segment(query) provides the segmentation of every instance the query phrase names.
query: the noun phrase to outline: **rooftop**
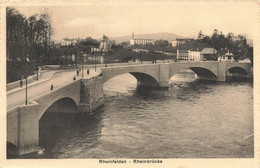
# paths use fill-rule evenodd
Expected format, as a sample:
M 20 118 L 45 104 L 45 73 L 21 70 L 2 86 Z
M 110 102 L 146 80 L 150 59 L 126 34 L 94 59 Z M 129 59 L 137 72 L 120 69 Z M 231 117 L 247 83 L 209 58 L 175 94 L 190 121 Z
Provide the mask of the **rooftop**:
M 217 55 L 222 56 L 223 55 L 227 55 L 231 56 L 234 54 L 227 49 L 222 49 L 218 51 Z
M 214 48 L 212 46 L 207 43 L 197 43 L 192 49 L 191 47 L 191 51 L 201 51 L 205 48 Z

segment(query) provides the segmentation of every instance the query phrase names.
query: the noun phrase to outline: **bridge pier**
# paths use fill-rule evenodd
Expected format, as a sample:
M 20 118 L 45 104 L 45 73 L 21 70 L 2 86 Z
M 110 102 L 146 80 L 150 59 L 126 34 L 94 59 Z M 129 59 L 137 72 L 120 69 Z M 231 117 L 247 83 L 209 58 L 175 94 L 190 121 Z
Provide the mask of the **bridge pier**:
M 169 64 L 159 64 L 159 76 L 158 74 L 159 87 L 169 87 L 170 69 L 169 71 L 169 67 L 170 68 Z
M 164 82 L 160 82 L 158 87 L 165 88 L 169 87 L 170 85 L 169 86 L 169 81 L 165 82 L 167 81 L 162 81 Z
M 16 107 L 9 111 L 7 115 L 7 133 L 8 131 L 7 137 L 7 141 L 12 143 L 12 144 L 16 145 L 17 149 L 17 154 L 20 155 L 26 154 L 38 151 L 39 147 L 38 148 L 39 142 L 39 116 L 38 112 L 39 108 L 39 104 L 35 102 L 29 102 L 29 104 L 27 105 L 22 105 L 18 107 Z
M 218 74 L 217 77 L 217 81 L 225 82 L 226 80 L 226 70 L 227 62 L 218 62 L 218 72 L 217 70 Z
M 103 89 L 102 77 L 97 76 L 89 79 L 82 79 L 81 84 L 81 89 L 80 102 L 78 106 L 78 111 L 82 113 L 90 113 L 98 108 L 103 105 L 104 98 Z

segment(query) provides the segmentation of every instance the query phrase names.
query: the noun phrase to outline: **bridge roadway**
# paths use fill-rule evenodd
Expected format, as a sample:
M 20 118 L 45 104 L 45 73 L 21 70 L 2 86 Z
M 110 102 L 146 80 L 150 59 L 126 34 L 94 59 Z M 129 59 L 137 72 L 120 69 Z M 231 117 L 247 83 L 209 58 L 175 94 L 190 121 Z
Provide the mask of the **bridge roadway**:
M 72 70 L 68 71 L 65 71 L 57 73 L 53 76 L 53 78 L 44 82 L 34 82 L 30 84 L 28 84 L 27 93 L 28 97 L 28 101 L 36 97 L 49 91 L 50 91 L 50 87 L 52 83 L 55 89 L 60 87 L 73 81 L 73 77 L 76 76 L 76 79 L 81 78 L 82 74 L 81 75 L 81 71 L 78 77 L 75 70 L 71 71 Z M 25 104 L 25 83 L 22 88 L 23 89 L 17 88 L 7 91 L 7 110 L 19 105 Z M 86 78 L 90 78 L 97 75 L 97 72 L 94 71 L 94 69 L 90 69 L 90 73 L 88 76 L 85 71 L 84 76 Z
M 50 77 L 51 71 L 49 74 L 48 72 L 41 76 L 41 78 L 47 78 L 47 77 L 51 78 L 50 80 L 41 81 L 33 82 L 29 84 L 28 85 L 28 92 L 27 90 L 28 96 L 28 101 L 32 99 L 49 91 L 50 91 L 50 87 L 52 83 L 55 89 L 60 87 L 71 82 L 72 81 L 74 76 L 76 76 L 76 79 L 81 78 L 82 74 L 81 70 L 78 77 L 77 78 L 76 71 L 77 70 L 69 70 L 67 71 L 63 71 L 59 72 L 58 70 L 56 74 L 54 74 L 53 78 Z M 22 88 L 16 88 L 9 90 L 6 92 L 7 98 L 7 110 L 8 110 L 19 105 L 21 105 L 25 104 L 25 82 Z M 84 78 L 86 78 L 87 79 L 97 75 L 98 69 L 96 73 L 93 66 L 95 65 L 84 65 Z M 139 64 L 137 63 L 117 63 L 115 64 L 107 64 L 108 67 L 122 66 L 137 65 Z M 104 64 L 98 64 L 97 67 L 99 70 L 99 67 L 103 67 L 106 65 Z M 90 69 L 90 74 L 88 75 L 87 76 L 86 71 L 89 67 Z

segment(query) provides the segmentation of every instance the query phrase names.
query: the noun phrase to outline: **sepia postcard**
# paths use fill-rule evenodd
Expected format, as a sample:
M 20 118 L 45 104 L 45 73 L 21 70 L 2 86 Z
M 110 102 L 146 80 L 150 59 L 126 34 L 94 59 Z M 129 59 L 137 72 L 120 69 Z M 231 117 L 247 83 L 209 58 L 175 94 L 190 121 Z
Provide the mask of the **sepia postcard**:
M 1 79 L 0 120 L 1 130 L 0 168 L 15 167 L 68 167 L 109 168 L 113 167 L 166 168 L 260 168 L 259 125 L 259 77 L 260 33 L 260 1 L 213 1 L 141 0 L 77 1 L 61 0 L 57 1 L 23 0 L 3 0 L 0 9 L 1 19 L 0 51 Z

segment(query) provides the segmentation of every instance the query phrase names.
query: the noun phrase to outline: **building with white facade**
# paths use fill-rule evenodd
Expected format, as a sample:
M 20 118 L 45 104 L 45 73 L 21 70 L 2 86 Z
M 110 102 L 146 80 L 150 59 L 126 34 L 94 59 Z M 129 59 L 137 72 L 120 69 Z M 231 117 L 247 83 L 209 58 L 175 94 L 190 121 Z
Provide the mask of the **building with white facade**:
M 134 33 L 132 33 L 132 39 L 130 41 L 130 45 L 138 45 L 153 44 L 154 45 L 156 40 L 152 39 L 135 39 L 134 37 Z
M 223 51 L 226 53 L 224 55 L 222 50 L 221 52 L 220 50 L 218 57 L 218 61 L 221 61 L 219 62 L 223 61 L 234 62 L 235 60 L 236 55 L 232 55 L 234 54 L 232 53 L 228 50 Z
M 177 59 L 180 60 L 188 60 L 189 58 L 189 50 L 177 50 Z
M 180 60 L 189 60 L 189 52 L 193 47 L 195 45 L 196 41 L 192 40 L 184 44 L 179 46 L 177 46 L 177 59 Z
M 191 61 L 203 61 L 203 57 L 200 50 L 189 50 L 188 53 L 188 60 Z

